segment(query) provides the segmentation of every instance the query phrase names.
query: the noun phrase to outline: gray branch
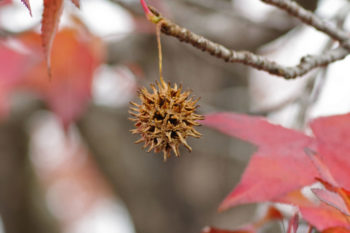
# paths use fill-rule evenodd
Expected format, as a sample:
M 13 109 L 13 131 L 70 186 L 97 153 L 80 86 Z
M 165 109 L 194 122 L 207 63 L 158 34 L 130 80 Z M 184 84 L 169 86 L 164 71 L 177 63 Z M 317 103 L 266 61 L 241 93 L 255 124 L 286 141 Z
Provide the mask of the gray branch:
M 246 51 L 239 51 L 231 50 L 204 37 L 196 34 L 185 28 L 183 28 L 167 19 L 165 17 L 160 21 L 161 25 L 161 31 L 165 34 L 176 38 L 183 42 L 190 44 L 195 47 L 227 62 L 240 63 L 250 66 L 259 70 L 262 70 L 274 75 L 282 77 L 286 79 L 294 79 L 303 75 L 315 68 L 325 66 L 331 63 L 345 58 L 349 53 L 346 49 L 340 47 L 326 52 L 321 55 L 307 55 L 301 58 L 299 63 L 295 66 L 284 66 L 268 59 L 268 58 Z
M 159 22 L 162 33 L 176 38 L 214 56 L 227 62 L 236 63 L 241 63 L 257 69 L 265 71 L 271 74 L 279 76 L 285 79 L 294 79 L 303 75 L 318 67 L 324 67 L 336 61 L 343 59 L 349 54 L 350 48 L 350 38 L 347 32 L 339 28 L 335 25 L 317 16 L 312 12 L 305 9 L 293 1 L 287 0 L 260 0 L 266 3 L 277 7 L 285 11 L 299 19 L 303 22 L 326 34 L 332 38 L 340 42 L 340 47 L 338 48 L 327 51 L 320 55 L 307 55 L 301 58 L 299 64 L 292 66 L 284 66 L 267 58 L 248 51 L 239 51 L 231 50 L 220 44 L 216 43 L 174 23 L 168 19 L 161 16 L 154 8 L 150 8 L 154 14 L 161 18 Z
M 311 26 L 320 31 L 323 32 L 332 38 L 340 42 L 342 46 L 350 50 L 350 40 L 349 33 L 339 28 L 334 24 L 316 16 L 314 13 L 303 8 L 300 5 L 293 1 L 287 0 L 260 0 L 263 2 L 277 7 L 300 20 L 304 23 Z

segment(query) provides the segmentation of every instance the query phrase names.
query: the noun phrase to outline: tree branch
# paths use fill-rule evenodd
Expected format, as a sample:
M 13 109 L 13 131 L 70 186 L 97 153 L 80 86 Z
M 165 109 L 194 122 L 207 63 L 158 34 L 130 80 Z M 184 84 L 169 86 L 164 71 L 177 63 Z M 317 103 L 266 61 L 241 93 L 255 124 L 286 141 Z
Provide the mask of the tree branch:
M 316 55 L 307 55 L 301 58 L 299 64 L 295 66 L 283 66 L 262 56 L 246 51 L 237 51 L 231 50 L 222 45 L 215 43 L 204 37 L 196 34 L 185 28 L 179 26 L 168 19 L 162 17 L 152 8 L 153 13 L 160 17 L 161 17 L 160 25 L 162 33 L 176 38 L 183 42 L 190 44 L 195 47 L 212 55 L 227 62 L 236 63 L 241 63 L 269 73 L 275 75 L 288 79 L 294 79 L 303 75 L 315 68 L 325 66 L 331 63 L 346 57 L 349 53 L 345 48 L 338 48 L 330 50 L 318 56 Z
M 297 3 L 293 1 L 287 0 L 260 0 L 263 2 L 277 7 L 300 20 L 304 23 L 311 26 L 320 31 L 323 32 L 332 38 L 340 42 L 344 48 L 350 49 L 350 40 L 349 33 L 337 27 L 336 25 L 322 19 L 317 16 L 312 12 L 307 10 L 302 7 Z

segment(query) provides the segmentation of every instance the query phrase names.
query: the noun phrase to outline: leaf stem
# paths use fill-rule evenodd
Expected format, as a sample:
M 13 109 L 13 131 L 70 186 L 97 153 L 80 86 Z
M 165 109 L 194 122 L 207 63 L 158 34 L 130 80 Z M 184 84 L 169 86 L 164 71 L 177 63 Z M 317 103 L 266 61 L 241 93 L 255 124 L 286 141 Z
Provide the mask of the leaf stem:
M 152 22 L 153 23 L 157 24 L 161 19 L 161 17 L 157 16 L 154 14 L 152 12 L 149 8 L 145 0 L 140 0 L 140 2 L 143 8 L 145 14 L 148 20 Z
M 148 7 L 147 2 L 146 4 L 145 0 L 140 0 L 140 2 L 142 6 L 146 16 L 151 15 L 149 14 L 153 14 L 152 13 Z
M 162 50 L 160 34 L 161 34 L 161 23 L 159 23 L 158 25 L 157 23 L 156 32 L 157 39 L 158 51 L 159 63 L 159 67 L 160 81 L 163 86 L 165 85 L 165 83 L 163 79 L 162 64 Z

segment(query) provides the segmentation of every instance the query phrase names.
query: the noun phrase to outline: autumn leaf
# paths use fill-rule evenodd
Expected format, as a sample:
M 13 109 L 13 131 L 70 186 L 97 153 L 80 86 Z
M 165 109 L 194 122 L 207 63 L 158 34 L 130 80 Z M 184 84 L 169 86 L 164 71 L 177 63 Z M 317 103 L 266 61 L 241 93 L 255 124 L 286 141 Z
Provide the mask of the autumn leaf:
M 337 227 L 333 228 L 329 228 L 326 230 L 322 231 L 322 233 L 350 233 L 350 230 L 342 227 Z
M 316 152 L 312 152 L 306 147 L 305 151 L 317 169 L 319 173 L 319 179 L 317 176 L 316 180 L 323 184 L 326 190 L 322 189 L 312 189 L 315 195 L 322 201 L 331 206 L 332 206 L 340 211 L 344 214 L 349 216 L 350 212 L 349 213 L 350 205 L 350 200 L 347 191 L 339 185 L 328 168 L 324 163 L 319 157 L 319 156 Z
M 280 126 L 271 124 L 262 118 L 230 113 L 217 113 L 208 115 L 202 123 L 207 126 L 214 128 L 228 135 L 237 137 L 250 142 L 258 146 L 258 150 L 252 157 L 242 177 L 240 182 L 236 187 L 226 198 L 219 207 L 222 210 L 238 204 L 268 201 L 272 201 L 292 191 L 314 182 L 317 175 L 317 171 L 305 154 L 304 148 L 314 146 L 314 139 L 296 131 L 284 128 Z
M 56 31 L 57 31 L 59 23 L 59 20 L 62 13 L 63 7 L 63 1 L 65 0 L 44 0 L 44 8 L 42 22 L 41 34 L 42 38 L 42 43 L 44 50 L 45 57 L 48 70 L 49 70 L 49 74 L 51 74 L 51 52 L 52 46 Z
M 314 226 L 319 230 L 321 231 L 325 230 L 329 228 L 338 227 L 342 227 L 349 228 L 349 223 L 350 219 L 345 215 L 341 212 L 335 208 L 334 208 L 322 203 L 318 204 L 314 204 L 314 206 L 304 207 L 299 207 L 301 214 L 306 221 L 310 224 Z
M 346 207 L 346 204 L 343 198 L 338 194 L 334 192 L 323 189 L 313 188 L 312 191 L 318 198 L 326 204 L 327 204 L 337 209 L 344 214 L 350 216 L 350 212 L 349 211 Z
M 1 72 L 0 87 L 0 118 L 4 118 L 8 114 L 9 110 L 9 96 L 16 87 L 21 80 L 21 76 L 25 73 L 29 71 L 33 66 L 41 61 L 39 56 L 35 54 L 30 54 L 23 51 L 16 50 L 8 45 L 9 40 L 0 39 L 0 68 Z M 12 42 L 16 44 L 15 39 L 11 39 Z
M 299 220 L 298 213 L 295 213 L 291 219 L 289 221 L 288 226 L 287 233 L 296 233 L 299 225 Z
M 12 0 L 1 0 L 0 3 L 0 7 L 4 6 L 8 4 L 11 4 L 12 2 Z
M 348 220 L 346 216 L 342 212 L 328 204 L 325 204 L 323 201 L 319 203 L 311 200 L 307 198 L 299 191 L 295 191 L 290 193 L 284 197 L 279 199 L 278 202 L 294 205 L 299 207 L 300 212 L 304 220 L 305 220 L 311 225 L 315 227 L 319 230 L 322 231 L 331 227 L 345 226 L 349 226 Z
M 270 124 L 262 118 L 228 113 L 220 113 L 207 116 L 203 123 L 229 135 L 237 137 L 252 142 L 258 146 L 258 151 L 252 158 L 240 182 L 230 195 L 225 199 L 221 206 L 225 208 L 238 204 L 244 203 L 266 201 L 275 201 L 297 205 L 304 219 L 319 230 L 323 231 L 329 228 L 340 227 L 350 228 L 349 208 L 350 204 L 349 194 L 350 180 L 350 160 L 348 156 L 350 149 L 350 114 L 341 115 L 316 119 L 310 124 L 314 134 L 314 139 L 301 133 Z M 320 181 L 326 189 L 311 189 L 321 202 L 316 203 L 305 198 L 297 189 L 310 184 L 316 181 Z M 280 194 L 290 191 L 284 196 Z
M 350 190 L 350 160 L 349 156 L 350 146 L 350 114 L 344 114 L 346 115 L 341 115 L 326 117 L 319 118 L 313 121 L 310 125 L 314 133 L 317 142 L 318 152 L 320 159 L 328 168 L 330 172 L 340 187 Z
M 202 233 L 255 233 L 255 231 L 251 230 L 225 230 L 216 228 L 212 228 L 208 227 L 204 229 L 203 229 Z
M 24 88 L 36 93 L 47 102 L 50 109 L 58 115 L 65 127 L 80 116 L 84 110 L 87 103 L 91 97 L 91 88 L 93 75 L 95 70 L 102 63 L 104 51 L 100 39 L 86 32 L 76 29 L 65 29 L 57 33 L 56 41 L 52 49 L 52 78 L 50 81 L 47 77 L 46 65 L 44 61 L 34 67 L 25 74 L 19 88 Z M 28 33 L 20 37 L 23 44 L 31 49 L 34 54 L 39 52 L 41 48 L 40 43 L 40 35 L 33 33 Z
M 263 216 L 258 220 L 253 223 L 242 228 L 237 230 L 225 230 L 211 227 L 207 227 L 203 229 L 202 233 L 253 233 L 257 232 L 257 230 L 267 223 L 273 220 L 281 220 L 284 218 L 283 217 L 279 210 L 272 206 L 270 207 L 269 207 L 265 213 L 265 215 Z

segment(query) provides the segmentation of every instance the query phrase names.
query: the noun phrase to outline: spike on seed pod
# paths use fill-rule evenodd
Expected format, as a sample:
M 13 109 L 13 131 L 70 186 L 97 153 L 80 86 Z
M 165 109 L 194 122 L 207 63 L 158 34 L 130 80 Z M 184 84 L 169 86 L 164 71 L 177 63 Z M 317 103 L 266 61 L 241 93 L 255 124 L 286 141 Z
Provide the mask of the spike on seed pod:
M 142 137 L 134 143 L 144 142 L 144 148 L 148 147 L 147 152 L 153 151 L 157 153 L 163 152 L 164 161 L 171 156 L 171 150 L 178 158 L 179 154 L 179 147 L 182 143 L 190 152 L 192 150 L 185 139 L 190 136 L 196 138 L 200 138 L 201 134 L 193 128 L 200 125 L 197 120 L 203 120 L 205 117 L 196 113 L 198 99 L 189 98 L 191 92 L 189 91 L 182 92 L 182 86 L 178 87 L 176 83 L 172 88 L 169 82 L 167 85 L 161 78 L 161 81 L 150 85 L 151 89 L 151 93 L 145 88 L 141 88 L 138 92 L 138 96 L 141 101 L 141 104 L 131 102 L 130 113 L 134 118 L 128 118 L 135 123 L 135 129 L 130 131 L 134 134 L 138 134 Z

